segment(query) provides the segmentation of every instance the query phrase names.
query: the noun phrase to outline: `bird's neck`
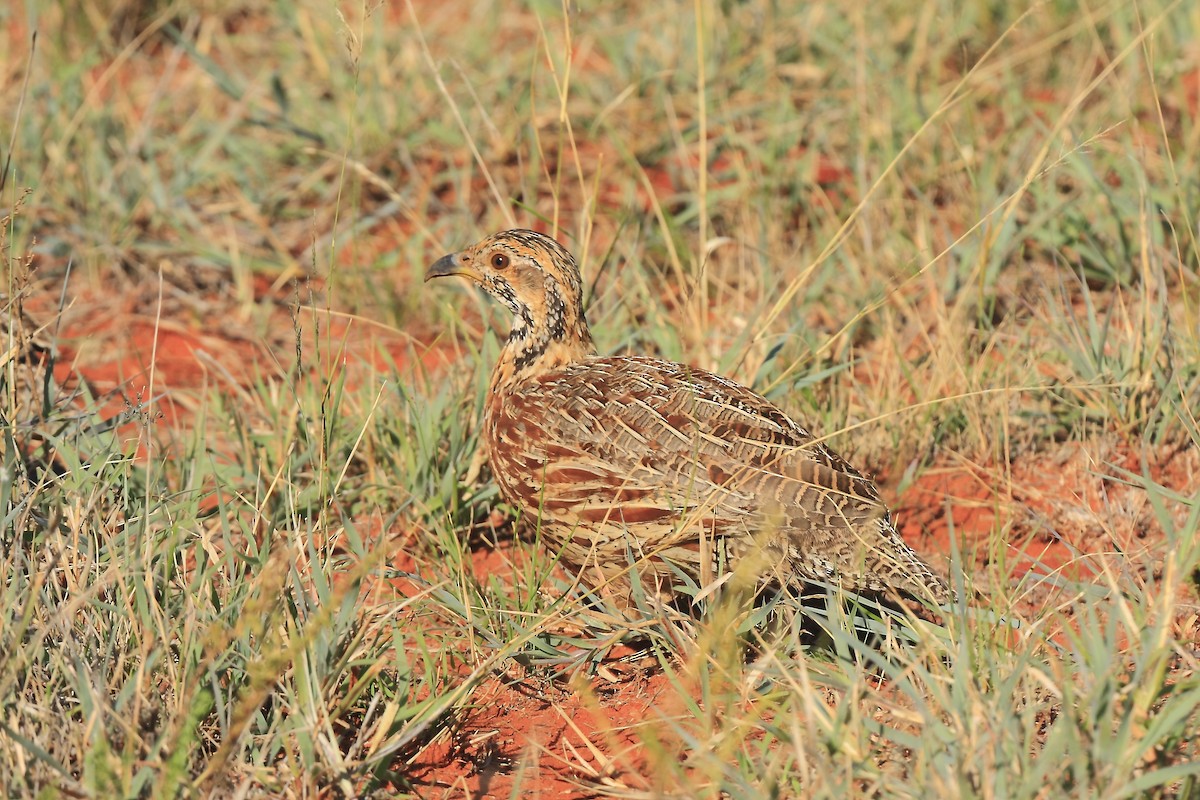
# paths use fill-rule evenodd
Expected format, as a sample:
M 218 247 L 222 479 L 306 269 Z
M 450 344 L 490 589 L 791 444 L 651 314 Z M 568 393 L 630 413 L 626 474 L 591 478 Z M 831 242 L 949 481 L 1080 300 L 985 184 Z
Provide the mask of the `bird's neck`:
M 584 314 L 576 305 L 566 301 L 555 292 L 550 292 L 544 309 L 516 308 L 513 325 L 509 337 L 502 350 L 492 378 L 492 390 L 503 392 L 533 377 L 582 361 L 596 352 Z

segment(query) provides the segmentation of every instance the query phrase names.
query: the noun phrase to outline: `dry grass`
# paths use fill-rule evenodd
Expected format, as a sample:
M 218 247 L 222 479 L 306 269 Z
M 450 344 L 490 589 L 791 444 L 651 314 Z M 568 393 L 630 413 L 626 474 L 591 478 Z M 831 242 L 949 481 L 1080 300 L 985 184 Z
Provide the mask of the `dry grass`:
M 836 614 L 817 640 L 777 639 L 742 607 L 718 603 L 693 630 L 654 620 L 637 631 L 660 660 L 660 709 L 626 731 L 574 727 L 573 768 L 518 742 L 492 771 L 496 792 L 538 787 L 546 772 L 588 778 L 597 792 L 645 796 L 1196 796 L 1200 726 L 1196 641 L 1200 481 L 1185 456 L 1200 446 L 1200 49 L 1200 14 L 1186 2 L 997 4 L 705 3 L 666 7 L 475 3 L 347 5 L 79 0 L 0 10 L 5 46 L 4 255 L 0 511 L 0 786 L 9 797 L 430 795 L 437 785 L 407 785 L 415 763 L 454 737 L 488 680 L 535 684 L 561 672 L 605 676 L 610 648 L 632 635 L 624 621 L 565 596 L 550 555 L 527 543 L 499 549 L 488 573 L 475 569 L 496 495 L 485 473 L 467 483 L 487 371 L 506 323 L 483 299 L 420 284 L 431 258 L 509 224 L 550 228 L 581 258 L 600 349 L 661 353 L 750 382 L 902 491 L 934 464 L 971 464 L 1008 498 L 988 530 L 949 532 L 959 579 L 987 590 L 936 628 L 907 620 L 894 647 L 865 646 Z M 1062 471 L 1062 443 L 1078 443 L 1116 512 L 1086 509 L 1107 554 L 1075 552 L 1069 565 L 1103 563 L 1086 574 L 1046 562 L 1020 581 L 1010 573 L 1024 545 L 1063 538 L 1068 513 L 1032 518 L 1013 506 L 1078 509 L 1078 497 L 1044 497 L 1031 475 Z M 104 382 L 94 370 L 142 328 L 148 369 Z M 203 335 L 197 379 L 167 369 L 170 338 Z M 563 706 L 582 716 L 602 701 L 577 685 Z M 448 791 L 478 790 L 479 775 L 462 774 Z

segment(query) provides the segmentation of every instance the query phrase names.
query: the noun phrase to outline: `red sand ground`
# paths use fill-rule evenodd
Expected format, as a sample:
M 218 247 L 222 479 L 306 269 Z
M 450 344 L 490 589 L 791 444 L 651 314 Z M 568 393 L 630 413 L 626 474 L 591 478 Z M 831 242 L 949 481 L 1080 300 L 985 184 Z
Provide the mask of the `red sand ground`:
M 1139 490 L 1112 479 L 1123 468 L 1139 474 L 1142 461 L 1134 446 L 1115 441 L 1063 444 L 1008 466 L 970 463 L 949 455 L 922 473 L 898 498 L 886 478 L 880 484 L 893 503 L 904 537 L 935 563 L 950 553 L 951 532 L 984 593 L 991 575 L 1006 581 L 1061 570 L 1070 577 L 1101 574 L 1119 563 L 1096 554 L 1121 552 L 1125 561 L 1153 571 L 1150 513 Z M 541 677 L 513 674 L 493 676 L 474 694 L 469 707 L 407 765 L 408 777 L 422 796 L 466 798 L 507 797 L 514 787 L 543 798 L 587 797 L 596 781 L 642 789 L 646 755 L 636 748 L 635 726 L 658 717 L 668 681 L 653 659 L 633 660 L 624 652 L 607 663 L 607 674 L 583 686 L 567 686 Z M 200 388 L 250 382 L 256 374 L 270 374 L 290 357 L 291 314 L 265 281 L 256 287 L 260 301 L 275 301 L 275 327 L 288 333 L 273 343 L 223 335 L 197 321 L 156 322 L 154 316 L 112 299 L 89 295 L 77 299 L 76 307 L 92 311 L 67 314 L 59 331 L 61 353 L 56 378 L 67 383 L 83 380 L 117 413 L 138 397 L 148 397 L 151 361 L 161 425 L 185 425 Z M 330 315 L 323 324 L 340 355 L 334 366 L 360 374 L 379 365 L 379 344 L 402 369 L 414 351 L 401 335 Z M 1200 484 L 1200 459 L 1192 449 L 1161 455 L 1149 465 L 1153 479 L 1186 492 Z M 511 570 L 513 545 L 475 550 L 474 566 L 480 576 Z M 1018 612 L 1034 620 L 1051 600 L 1049 592 L 1031 586 Z M 423 350 L 426 368 L 442 368 L 451 357 L 443 348 Z M 57 298 L 31 298 L 30 310 L 52 311 Z M 412 566 L 401 551 L 394 566 L 401 569 Z M 999 551 L 993 546 L 999 529 L 1006 544 Z

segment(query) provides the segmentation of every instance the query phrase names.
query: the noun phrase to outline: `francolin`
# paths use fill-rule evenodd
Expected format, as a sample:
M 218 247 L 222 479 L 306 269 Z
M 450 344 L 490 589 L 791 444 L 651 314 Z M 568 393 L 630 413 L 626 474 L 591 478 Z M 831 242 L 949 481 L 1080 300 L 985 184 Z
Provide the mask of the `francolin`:
M 912 596 L 937 603 L 951 602 L 954 592 L 899 536 L 873 482 L 762 396 L 730 380 L 703 370 L 655 358 L 598 355 L 585 318 L 579 269 L 572 255 L 552 238 L 530 230 L 508 230 L 440 259 L 428 269 L 425 280 L 457 274 L 471 280 L 513 311 L 513 324 L 491 379 L 481 431 L 492 472 L 504 499 L 541 528 L 542 536 L 589 585 L 628 591 L 631 568 L 652 593 L 672 597 L 684 573 L 702 587 L 751 562 L 759 584 L 827 584 L 857 593 Z

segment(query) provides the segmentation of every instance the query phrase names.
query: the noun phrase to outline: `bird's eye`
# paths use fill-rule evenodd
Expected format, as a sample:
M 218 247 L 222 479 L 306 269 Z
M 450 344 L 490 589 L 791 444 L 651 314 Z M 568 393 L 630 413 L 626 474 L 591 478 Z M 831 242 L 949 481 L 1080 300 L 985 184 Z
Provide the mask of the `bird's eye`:
M 510 259 L 506 254 L 500 253 L 494 253 L 491 257 L 490 262 L 492 267 L 499 270 L 502 270 L 508 267 L 510 263 Z

